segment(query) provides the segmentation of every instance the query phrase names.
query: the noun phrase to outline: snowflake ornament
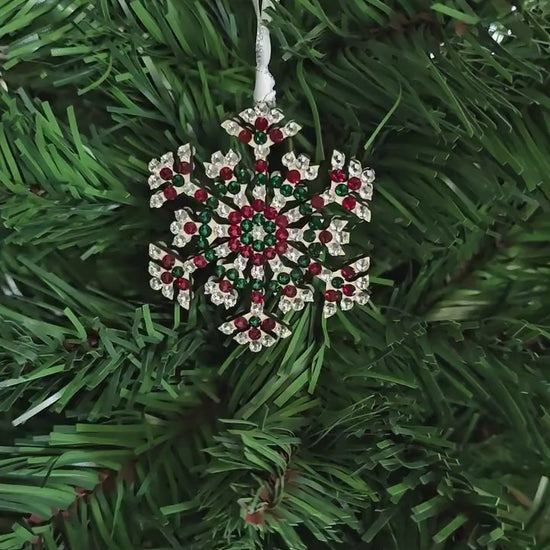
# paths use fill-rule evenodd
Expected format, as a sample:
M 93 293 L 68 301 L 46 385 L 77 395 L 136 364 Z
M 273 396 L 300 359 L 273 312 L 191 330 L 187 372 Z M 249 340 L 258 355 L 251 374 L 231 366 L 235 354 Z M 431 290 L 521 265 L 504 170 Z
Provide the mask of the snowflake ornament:
M 292 334 L 287 325 L 271 311 L 276 307 L 283 313 L 302 310 L 308 302 L 314 302 L 313 279 L 318 278 L 325 287 L 323 312 L 326 318 L 336 313 L 338 307 L 348 311 L 356 303 L 363 305 L 369 301 L 368 257 L 360 258 L 336 270 L 326 267 L 328 257 L 345 255 L 343 246 L 349 242 L 348 221 L 339 215 L 329 220 L 322 213 L 331 204 L 340 205 L 342 214 L 351 213 L 363 220 L 370 221 L 370 211 L 366 203 L 371 200 L 375 175 L 371 168 L 363 168 L 359 160 L 351 159 L 345 170 L 345 155 L 335 150 L 332 156 L 331 186 L 321 194 L 312 192 L 307 183 L 317 178 L 319 167 L 311 164 L 307 156 L 288 152 L 282 158 L 283 171 L 270 171 L 268 161 L 270 148 L 297 134 L 302 127 L 292 121 L 283 125 L 284 114 L 279 110 L 261 102 L 221 125 L 229 134 L 253 148 L 255 159 L 252 170 L 245 167 L 239 154 L 231 150 L 225 155 L 218 151 L 204 167 L 209 183 L 203 185 L 194 177 L 193 148 L 188 144 L 180 147 L 176 155 L 168 153 L 150 163 L 149 187 L 154 191 L 150 204 L 154 209 L 183 195 L 191 205 L 176 211 L 170 228 L 174 236 L 171 248 L 162 243 L 150 245 L 150 263 L 151 287 L 188 310 L 193 294 L 193 276 L 197 270 L 208 268 L 211 273 L 203 288 L 213 303 L 240 312 L 219 327 L 221 331 L 256 352 Z

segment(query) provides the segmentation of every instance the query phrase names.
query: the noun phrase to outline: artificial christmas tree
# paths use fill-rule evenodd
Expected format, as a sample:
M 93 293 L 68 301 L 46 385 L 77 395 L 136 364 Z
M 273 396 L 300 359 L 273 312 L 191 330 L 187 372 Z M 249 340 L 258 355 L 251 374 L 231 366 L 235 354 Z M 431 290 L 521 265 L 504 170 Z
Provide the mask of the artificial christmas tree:
M 351 233 L 349 258 L 371 255 L 371 303 L 325 319 L 316 300 L 297 313 L 291 336 L 256 354 L 217 331 L 226 317 L 198 293 L 186 312 L 150 288 L 147 273 L 148 243 L 166 240 L 173 214 L 168 207 L 149 212 L 148 161 L 191 141 L 201 162 L 230 143 L 219 124 L 250 105 L 257 16 L 250 2 L 176 0 L 0 2 L 2 76 L 8 89 L 1 93 L 0 156 L 2 234 L 0 300 L 0 549 L 7 549 L 340 549 L 549 549 L 547 473 L 550 465 L 548 352 L 550 231 L 547 216 L 549 194 L 548 8 L 542 0 L 512 4 L 498 0 L 477 2 L 282 0 L 271 10 L 272 68 L 284 113 L 305 128 L 292 139 L 291 150 L 305 151 L 315 164 L 328 162 L 335 147 L 377 170 L 371 224 L 361 224 Z

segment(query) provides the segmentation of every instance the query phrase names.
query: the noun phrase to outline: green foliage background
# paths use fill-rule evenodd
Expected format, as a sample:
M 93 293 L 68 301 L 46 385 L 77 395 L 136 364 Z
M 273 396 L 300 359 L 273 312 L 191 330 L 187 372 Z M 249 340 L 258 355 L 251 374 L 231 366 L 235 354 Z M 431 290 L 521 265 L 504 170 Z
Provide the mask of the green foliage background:
M 425 0 L 281 0 L 272 23 L 279 105 L 306 128 L 293 145 L 322 162 L 335 146 L 373 166 L 377 172 L 372 222 L 356 228 L 350 254 L 372 253 L 372 304 L 321 323 L 318 303 L 295 319 L 294 337 L 257 356 L 237 348 L 217 333 L 221 312 L 200 298 L 188 316 L 147 287 L 147 243 L 167 236 L 171 213 L 148 211 L 147 164 L 150 158 L 192 140 L 201 160 L 230 143 L 218 124 L 252 103 L 255 21 L 249 0 L 0 0 L 0 39 L 7 92 L 0 93 L 0 235 L 0 550 L 184 549 L 378 549 L 382 550 L 491 549 L 550 549 L 548 474 L 550 467 L 550 362 L 548 352 L 550 294 L 550 109 L 548 71 L 550 64 L 550 8 L 544 0 L 511 3 L 506 0 L 454 0 L 435 4 Z

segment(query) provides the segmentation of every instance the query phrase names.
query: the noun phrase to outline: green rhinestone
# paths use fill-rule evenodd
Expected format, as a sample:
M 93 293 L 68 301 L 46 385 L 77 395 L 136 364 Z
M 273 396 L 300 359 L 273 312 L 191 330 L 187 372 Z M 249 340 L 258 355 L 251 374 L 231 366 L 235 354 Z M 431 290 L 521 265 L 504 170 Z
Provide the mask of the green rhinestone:
M 172 184 L 175 186 L 182 186 L 184 183 L 184 178 L 182 175 L 178 174 L 176 174 L 172 179 Z
M 309 254 L 313 257 L 317 258 L 318 257 L 322 254 L 323 250 L 323 245 L 319 243 L 313 243 L 309 248 Z
M 272 280 L 271 282 L 270 280 L 269 287 L 270 289 L 275 292 L 279 290 L 280 286 L 280 285 L 276 280 Z
M 238 278 L 235 283 L 235 287 L 242 290 L 242 289 L 246 288 L 247 284 L 247 280 L 243 278 Z
M 253 236 L 249 233 L 244 233 L 246 234 L 241 235 L 240 239 L 243 244 L 248 245 L 252 244 L 253 240 L 254 240 Z
M 307 255 L 303 255 L 299 257 L 297 261 L 298 265 L 302 267 L 308 267 L 310 263 L 310 259 Z
M 307 194 L 307 188 L 304 186 L 298 186 L 294 188 L 293 194 L 295 198 L 299 200 L 303 200 L 306 198 Z
M 288 197 L 292 196 L 293 192 L 293 189 L 291 185 L 285 184 L 286 185 L 282 185 L 280 189 L 282 195 L 286 197 Z
M 217 265 L 215 269 L 215 272 L 218 277 L 222 277 L 225 273 L 225 267 L 222 265 Z
M 197 240 L 197 244 L 200 249 L 206 248 L 208 245 L 209 244 L 207 239 L 205 237 L 201 236 L 199 236 Z
M 181 266 L 177 266 L 172 269 L 172 274 L 173 276 L 178 278 L 183 276 L 184 271 L 182 267 Z
M 212 217 L 212 216 L 211 212 L 208 211 L 204 211 L 199 214 L 199 220 L 204 223 L 207 223 L 211 221 Z
M 264 217 L 261 213 L 258 213 L 254 215 L 252 219 L 254 224 L 259 226 L 260 224 L 261 226 L 265 218 Z
M 207 225 L 201 225 L 199 229 L 199 234 L 204 237 L 207 237 L 211 235 L 212 231 L 212 229 Z
M 232 194 L 237 194 L 240 190 L 240 184 L 236 181 L 231 181 L 227 186 L 228 191 Z
M 262 186 L 267 184 L 268 178 L 266 174 L 264 173 L 259 173 L 254 176 L 253 183 L 258 186 Z
M 218 194 L 222 195 L 222 196 L 226 194 L 227 190 L 225 184 L 221 183 L 217 183 L 215 186 L 215 188 Z
M 309 223 L 309 227 L 312 229 L 321 229 L 323 226 L 323 220 L 321 217 L 315 216 L 310 219 Z
M 212 196 L 207 199 L 207 205 L 213 209 L 217 207 L 219 203 L 219 200 L 215 197 Z
M 241 227 L 242 231 L 246 232 L 250 232 L 253 228 L 253 221 L 249 219 L 246 219 L 241 222 Z
M 276 238 L 273 234 L 269 234 L 264 237 L 264 242 L 266 246 L 274 246 L 276 243 Z
M 215 251 L 213 250 L 209 250 L 205 252 L 205 258 L 208 262 L 212 262 L 216 260 L 217 256 Z
M 267 134 L 264 132 L 259 131 L 255 133 L 254 138 L 255 143 L 261 145 L 266 143 L 267 139 Z
M 340 288 L 342 287 L 344 283 L 344 279 L 340 277 L 334 277 L 331 282 L 332 286 L 336 288 Z
M 260 279 L 256 279 L 252 284 L 252 288 L 255 290 L 260 290 L 262 289 L 264 285 L 262 280 Z
M 250 178 L 250 173 L 245 169 L 240 169 L 237 173 L 236 177 L 237 177 L 238 182 L 241 183 L 245 184 L 249 182 Z
M 303 278 L 303 274 L 302 270 L 298 268 L 294 268 L 293 270 L 292 268 L 290 275 L 292 279 L 294 282 L 298 282 L 302 280 Z
M 303 237 L 305 241 L 309 242 L 313 242 L 315 240 L 316 236 L 314 231 L 312 230 L 305 230 L 303 233 Z
M 263 250 L 265 245 L 264 245 L 263 241 L 259 240 L 255 240 L 253 243 L 253 249 L 258 252 L 264 251 Z
M 310 204 L 306 203 L 304 203 L 299 206 L 299 212 L 303 215 L 307 215 L 311 214 L 313 210 Z
M 282 184 L 283 180 L 283 179 L 281 176 L 275 175 L 276 176 L 272 176 L 270 180 L 270 186 L 273 188 L 280 188 Z
M 264 218 L 264 225 L 263 223 L 264 230 L 268 233 L 274 233 L 276 229 L 276 225 L 273 221 L 265 220 Z
M 249 323 L 252 327 L 257 327 L 261 324 L 261 320 L 259 317 L 255 316 L 251 317 L 250 316 Z
M 277 281 L 281 284 L 287 285 L 290 281 L 290 277 L 289 274 L 285 272 L 281 272 L 277 277 Z
M 237 280 L 239 274 L 237 270 L 233 268 L 232 268 L 227 271 L 226 276 L 229 280 L 233 281 Z
M 344 184 L 338 184 L 340 185 L 336 186 L 335 191 L 338 196 L 344 196 L 348 194 L 348 186 Z

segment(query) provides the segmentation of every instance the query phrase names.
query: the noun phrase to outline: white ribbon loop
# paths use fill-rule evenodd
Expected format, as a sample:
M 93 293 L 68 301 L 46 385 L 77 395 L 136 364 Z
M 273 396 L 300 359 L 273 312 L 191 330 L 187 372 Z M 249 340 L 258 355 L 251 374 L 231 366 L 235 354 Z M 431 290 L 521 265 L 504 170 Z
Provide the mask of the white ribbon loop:
M 265 11 L 274 4 L 272 0 L 252 0 L 256 12 L 257 20 L 256 53 L 256 77 L 254 93 L 254 98 L 255 102 L 264 102 L 275 103 L 276 98 L 275 85 L 275 81 L 269 70 L 269 63 L 271 55 L 271 44 L 269 28 L 266 25 L 271 19 Z

